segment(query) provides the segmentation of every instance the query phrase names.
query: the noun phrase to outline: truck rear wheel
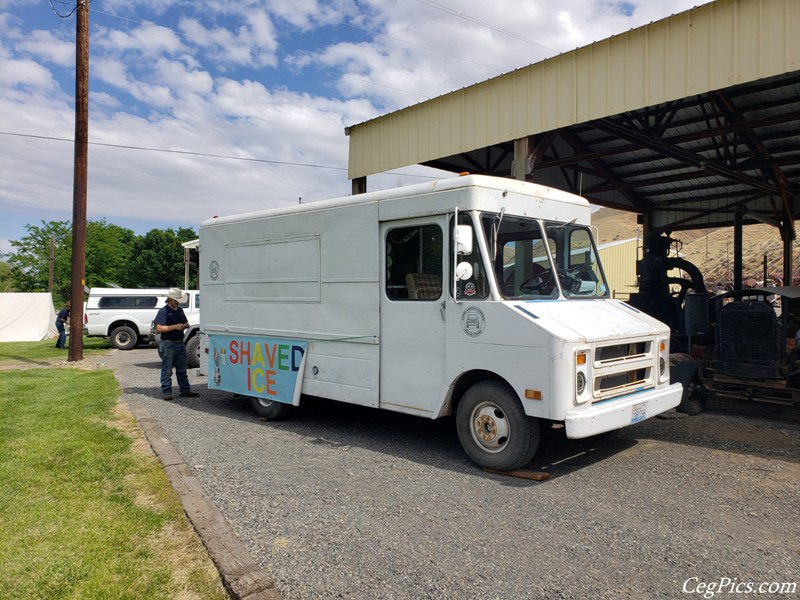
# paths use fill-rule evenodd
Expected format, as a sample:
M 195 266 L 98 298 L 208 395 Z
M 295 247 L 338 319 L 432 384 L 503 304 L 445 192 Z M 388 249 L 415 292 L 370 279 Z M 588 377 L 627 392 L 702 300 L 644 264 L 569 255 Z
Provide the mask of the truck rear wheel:
M 126 325 L 115 327 L 115 329 L 111 332 L 111 343 L 113 347 L 122 350 L 130 350 L 134 348 L 138 342 L 138 336 L 135 330 Z
M 199 343 L 199 335 L 194 335 L 186 344 L 186 349 L 188 360 L 188 366 L 191 368 L 196 368 L 200 366 Z
M 539 421 L 526 415 L 513 389 L 506 383 L 494 380 L 478 382 L 466 392 L 460 402 L 457 410 L 456 421 L 459 439 L 467 455 L 479 466 L 502 470 L 513 470 L 526 465 L 534 457 L 540 438 Z
M 251 397 L 251 405 L 254 412 L 260 417 L 268 420 L 275 421 L 283 420 L 289 417 L 292 413 L 295 407 L 292 405 L 256 397 Z

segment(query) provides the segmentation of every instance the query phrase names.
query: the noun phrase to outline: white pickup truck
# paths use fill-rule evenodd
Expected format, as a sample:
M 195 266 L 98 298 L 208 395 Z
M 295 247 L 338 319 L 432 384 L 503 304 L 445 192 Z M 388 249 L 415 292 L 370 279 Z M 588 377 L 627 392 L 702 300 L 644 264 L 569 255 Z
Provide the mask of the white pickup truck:
M 84 312 L 84 332 L 88 336 L 108 337 L 115 348 L 122 350 L 129 350 L 148 340 L 152 322 L 160 308 L 166 303 L 168 289 L 91 288 Z M 188 297 L 187 301 L 181 304 L 190 324 L 185 336 L 190 366 L 197 367 L 198 363 L 199 297 L 199 290 L 185 290 Z

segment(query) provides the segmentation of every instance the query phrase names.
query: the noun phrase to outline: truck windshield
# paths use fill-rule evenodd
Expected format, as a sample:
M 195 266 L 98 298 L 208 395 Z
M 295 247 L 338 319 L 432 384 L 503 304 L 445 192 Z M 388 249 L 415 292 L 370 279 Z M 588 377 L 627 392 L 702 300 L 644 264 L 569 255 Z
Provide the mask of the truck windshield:
M 544 221 L 506 215 L 484 214 L 482 220 L 489 247 L 493 255 L 493 266 L 500 292 L 508 299 L 600 298 L 608 296 L 608 288 L 597 255 L 590 230 L 585 226 Z

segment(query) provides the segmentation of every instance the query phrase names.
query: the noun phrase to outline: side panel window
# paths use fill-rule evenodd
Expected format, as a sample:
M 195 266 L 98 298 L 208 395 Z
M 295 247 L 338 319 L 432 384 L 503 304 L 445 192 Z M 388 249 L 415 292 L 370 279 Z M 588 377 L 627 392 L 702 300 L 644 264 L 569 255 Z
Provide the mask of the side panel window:
M 157 303 L 157 297 L 153 296 L 147 297 L 136 297 L 135 308 L 141 309 L 148 308 L 152 308 L 156 307 Z
M 156 307 L 158 300 L 156 296 L 108 296 L 100 298 L 98 305 L 99 308 L 108 309 L 143 309 Z
M 477 235 L 479 229 L 474 226 L 470 214 L 465 212 L 460 212 L 458 221 L 460 225 L 470 225 L 473 231 L 472 240 L 472 246 L 473 250 L 472 254 L 466 255 L 459 255 L 457 259 L 460 262 L 468 262 L 472 268 L 472 276 L 466 279 L 459 280 L 456 287 L 456 291 L 458 299 L 484 299 L 488 297 L 489 293 L 489 287 L 484 266 L 479 249 Z M 450 261 L 451 273 L 453 273 L 453 250 L 452 245 L 449 253 Z M 451 282 L 448 287 L 452 286 Z
M 443 234 L 439 225 L 418 225 L 420 226 L 399 227 L 388 230 L 386 238 L 386 263 L 385 267 L 386 295 L 393 300 L 429 301 L 438 299 L 442 296 L 443 282 L 442 264 Z

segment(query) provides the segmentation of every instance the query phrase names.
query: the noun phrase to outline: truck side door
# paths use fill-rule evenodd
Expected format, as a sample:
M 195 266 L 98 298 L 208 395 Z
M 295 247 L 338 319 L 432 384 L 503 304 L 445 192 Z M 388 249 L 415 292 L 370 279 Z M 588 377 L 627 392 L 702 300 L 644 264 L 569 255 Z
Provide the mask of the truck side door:
M 445 362 L 445 337 L 444 304 L 449 292 L 444 269 L 448 235 L 446 216 L 394 221 L 381 224 L 382 254 L 380 341 L 380 408 L 429 417 L 444 388 Z

